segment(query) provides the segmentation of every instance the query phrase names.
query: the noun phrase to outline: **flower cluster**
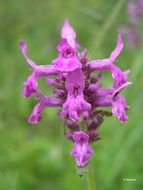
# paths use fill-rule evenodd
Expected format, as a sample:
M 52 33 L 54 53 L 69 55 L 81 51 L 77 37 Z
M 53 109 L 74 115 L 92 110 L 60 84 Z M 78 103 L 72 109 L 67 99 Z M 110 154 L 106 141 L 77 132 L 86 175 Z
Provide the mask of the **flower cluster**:
M 112 115 L 118 118 L 122 122 L 127 122 L 126 112 L 128 108 L 125 98 L 121 95 L 121 91 L 132 82 L 127 82 L 128 70 L 122 72 L 114 63 L 121 52 L 123 48 L 123 42 L 120 33 L 118 36 L 116 47 L 108 58 L 100 60 L 88 60 L 87 55 L 87 51 L 85 48 L 80 54 L 79 52 L 80 46 L 76 39 L 76 34 L 69 22 L 66 19 L 61 31 L 61 40 L 57 47 L 59 54 L 57 58 L 49 65 L 42 65 L 38 66 L 35 62 L 28 57 L 27 52 L 27 46 L 24 41 L 20 41 L 20 45 L 21 51 L 26 60 L 31 67 L 33 71 L 24 84 L 23 96 L 29 97 L 35 94 L 39 97 L 39 101 L 35 106 L 31 114 L 28 119 L 29 123 L 35 124 L 39 122 L 42 116 L 41 115 L 42 110 L 47 107 L 60 107 L 59 116 L 67 126 L 66 138 L 71 140 L 74 144 L 71 154 L 76 160 L 77 166 L 82 168 L 89 162 L 90 158 L 93 154 L 93 151 L 89 145 L 100 138 L 99 132 L 97 130 L 103 121 L 103 117 Z M 40 77 L 46 77 L 47 84 L 54 87 L 53 93 L 53 97 L 43 95 L 38 88 L 38 84 L 37 79 Z M 110 70 L 113 78 L 113 85 L 109 88 L 104 88 L 103 83 L 99 82 L 106 70 Z M 103 107 L 111 107 L 112 111 L 105 111 Z
M 127 10 L 129 25 L 120 26 L 119 28 L 119 32 L 126 35 L 127 42 L 127 46 L 132 49 L 133 48 L 137 47 L 139 45 L 143 46 L 143 33 L 140 27 L 143 17 L 143 0 L 129 0 L 127 3 L 127 7 L 126 5 Z

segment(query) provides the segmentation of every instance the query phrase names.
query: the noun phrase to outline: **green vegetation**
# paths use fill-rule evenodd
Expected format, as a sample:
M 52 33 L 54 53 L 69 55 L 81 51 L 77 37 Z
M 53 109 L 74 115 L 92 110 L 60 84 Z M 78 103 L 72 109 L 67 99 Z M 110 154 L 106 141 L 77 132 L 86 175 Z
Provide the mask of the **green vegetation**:
M 57 54 L 55 47 L 59 41 L 59 30 L 65 18 L 68 18 L 76 30 L 81 47 L 87 47 L 89 57 L 102 58 L 108 56 L 115 46 L 118 26 L 128 22 L 125 7 L 125 1 L 106 0 L 91 0 L 87 1 L 83 0 L 40 0 L 1 0 L 0 3 L 0 190 L 87 190 L 87 185 L 86 178 L 76 176 L 76 171 L 74 163 L 74 159 L 70 157 L 71 143 L 65 139 L 64 134 L 63 124 L 58 118 L 56 109 L 48 109 L 43 112 L 43 120 L 37 125 L 32 125 L 28 124 L 26 119 L 32 110 L 37 100 L 33 98 L 26 99 L 21 96 L 23 84 L 30 72 L 28 65 L 23 58 L 19 49 L 18 42 L 21 39 L 25 39 L 29 47 L 28 54 L 39 64 L 48 64 L 54 59 Z M 110 118 L 106 118 L 104 123 L 100 129 L 102 139 L 93 145 L 95 153 L 94 157 L 91 162 L 94 172 L 96 184 L 98 190 L 138 190 L 143 189 L 143 163 L 142 151 L 143 143 L 142 139 L 143 107 L 143 49 L 138 48 L 129 51 L 125 45 L 124 51 L 119 58 L 117 63 L 123 69 L 132 69 L 129 79 L 134 84 L 123 92 L 130 106 L 128 113 L 129 120 L 126 125 L 119 123 L 116 119 Z M 40 86 L 48 95 L 52 89 L 44 84 Z M 123 181 L 123 178 L 133 178 L 137 181 Z M 106 75 L 107 86 L 111 82 Z M 126 45 L 125 37 L 124 41 Z

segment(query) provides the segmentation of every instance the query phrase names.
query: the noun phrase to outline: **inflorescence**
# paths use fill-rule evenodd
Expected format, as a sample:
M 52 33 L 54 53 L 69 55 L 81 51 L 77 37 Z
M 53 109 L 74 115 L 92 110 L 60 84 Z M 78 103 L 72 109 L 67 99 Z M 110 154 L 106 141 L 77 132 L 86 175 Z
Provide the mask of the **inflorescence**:
M 85 48 L 80 54 L 79 52 L 80 46 L 76 39 L 76 34 L 68 20 L 65 20 L 64 24 L 61 30 L 61 40 L 57 47 L 59 54 L 57 58 L 49 65 L 42 65 L 38 66 L 35 62 L 28 57 L 27 52 L 27 46 L 24 41 L 20 41 L 20 45 L 21 51 L 26 60 L 31 67 L 33 71 L 24 84 L 23 96 L 28 97 L 36 94 L 40 101 L 35 106 L 31 114 L 28 119 L 28 122 L 34 124 L 38 123 L 41 119 L 41 113 L 44 108 L 49 107 L 59 107 L 60 109 L 58 116 L 63 120 L 67 127 L 66 137 L 74 143 L 71 154 L 76 160 L 76 164 L 79 168 L 83 168 L 89 161 L 94 152 L 90 146 L 90 144 L 99 139 L 100 135 L 97 130 L 103 121 L 103 117 L 112 115 L 118 118 L 120 122 L 127 122 L 126 112 L 128 108 L 125 98 L 121 95 L 121 91 L 126 87 L 132 83 L 126 81 L 130 70 L 128 70 L 122 72 L 114 63 L 121 52 L 123 48 L 123 42 L 120 33 L 118 36 L 116 47 L 108 58 L 100 60 L 88 60 L 87 55 L 87 51 Z M 46 77 L 46 84 L 54 87 L 53 93 L 54 97 L 43 95 L 38 88 L 37 78 Z M 104 84 L 98 81 L 103 77 L 104 71 L 107 71 L 110 70 L 113 78 L 113 85 L 108 88 L 103 88 Z M 104 107 L 111 107 L 112 111 L 105 111 Z

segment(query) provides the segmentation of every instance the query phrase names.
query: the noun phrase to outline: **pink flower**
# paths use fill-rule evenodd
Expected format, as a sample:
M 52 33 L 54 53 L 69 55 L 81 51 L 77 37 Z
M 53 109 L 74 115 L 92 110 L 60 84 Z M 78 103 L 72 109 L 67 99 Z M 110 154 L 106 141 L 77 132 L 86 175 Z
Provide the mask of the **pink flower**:
M 66 39 L 63 39 L 58 46 L 58 50 L 60 53 L 57 59 L 56 59 L 52 62 L 54 66 L 55 69 L 59 71 L 67 72 L 72 71 L 78 68 L 81 68 L 82 66 L 82 65 L 78 59 L 77 54 L 77 48 L 73 48 L 73 47 L 69 45 Z
M 67 74 L 66 83 L 66 88 L 68 92 L 67 99 L 65 103 L 63 104 L 63 108 L 60 114 L 61 118 L 65 118 L 67 115 L 71 120 L 75 121 L 79 120 L 80 113 L 81 114 L 87 113 L 88 116 L 88 112 L 91 108 L 91 105 L 87 102 L 85 101 L 83 92 L 85 84 L 85 77 L 83 73 L 80 69 L 76 69 L 74 72 L 70 72 Z
M 67 127 L 66 137 L 74 142 L 74 146 L 70 154 L 75 157 L 77 166 L 80 167 L 84 167 L 89 162 L 90 158 L 93 154 L 93 150 L 90 148 L 90 144 L 99 139 L 99 132 L 96 130 L 101 126 L 105 116 L 115 116 L 122 122 L 126 122 L 127 120 L 126 112 L 128 108 L 125 98 L 121 94 L 122 90 L 132 83 L 127 81 L 127 77 L 129 73 L 129 70 L 123 71 L 115 65 L 116 60 L 120 54 L 123 48 L 123 42 L 120 33 L 118 36 L 117 43 L 115 48 L 108 58 L 97 60 L 87 60 L 87 51 L 85 48 L 82 53 L 78 53 L 80 47 L 76 39 L 76 34 L 69 22 L 66 19 L 61 31 L 61 40 L 57 47 L 59 54 L 57 58 L 49 65 L 38 65 L 31 59 L 27 56 L 27 46 L 25 42 L 21 40 L 20 44 L 21 52 L 33 71 L 24 84 L 23 96 L 29 97 L 34 94 L 38 95 L 39 101 L 34 108 L 28 119 L 28 122 L 35 124 L 41 120 L 42 116 L 42 111 L 47 107 L 59 107 L 59 117 L 63 120 Z M 46 96 L 39 92 L 37 78 L 46 77 L 47 85 L 53 86 L 53 96 Z M 104 77 L 104 73 L 101 75 L 100 71 L 105 71 L 111 70 L 111 76 L 113 79 L 113 84 L 109 88 L 104 88 L 104 82 L 100 83 L 101 77 Z M 111 107 L 111 112 L 103 110 L 106 107 Z
M 82 167 L 86 165 L 89 161 L 90 158 L 93 154 L 93 150 L 90 148 L 89 143 L 89 136 L 83 131 L 79 131 L 81 132 L 75 132 L 72 137 L 74 142 L 74 146 L 71 152 L 71 155 L 75 157 L 76 158 L 76 162 L 77 166 Z

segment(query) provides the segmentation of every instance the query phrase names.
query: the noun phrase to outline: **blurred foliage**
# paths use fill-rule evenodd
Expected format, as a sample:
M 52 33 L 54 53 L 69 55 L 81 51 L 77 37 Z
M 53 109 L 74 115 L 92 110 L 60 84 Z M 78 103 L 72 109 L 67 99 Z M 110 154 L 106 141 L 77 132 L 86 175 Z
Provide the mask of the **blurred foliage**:
M 128 22 L 125 8 L 126 0 L 121 0 L 117 1 L 111 0 L 108 1 L 104 0 L 97 1 L 91 0 L 64 0 L 60 1 L 56 0 L 1 0 L 0 3 L 0 97 L 0 190 L 53 190 L 57 189 L 62 190 L 82 190 L 87 189 L 85 177 L 80 178 L 76 175 L 74 161 L 70 156 L 70 151 L 72 147 L 71 143 L 64 138 L 63 125 L 56 115 L 58 109 L 48 109 L 43 112 L 43 120 L 37 126 L 29 125 L 26 120 L 27 116 L 31 111 L 36 102 L 36 98 L 25 99 L 21 95 L 24 80 L 29 74 L 29 68 L 21 54 L 18 45 L 19 39 L 25 39 L 29 48 L 28 53 L 33 60 L 40 64 L 49 64 L 55 57 L 57 53 L 55 48 L 60 39 L 59 32 L 65 18 L 68 18 L 76 30 L 81 47 L 87 47 L 89 57 L 100 58 L 108 56 L 115 46 L 117 35 L 117 27 L 126 22 Z M 132 190 L 139 190 L 143 189 L 143 164 L 142 149 L 143 143 L 142 139 L 143 107 L 143 93 L 142 89 L 143 83 L 143 61 L 142 57 L 143 53 L 143 49 L 128 50 L 125 46 L 124 50 L 117 62 L 123 70 L 128 68 L 131 69 L 130 80 L 134 84 L 123 92 L 130 106 L 128 113 L 129 121 L 126 125 L 120 124 L 117 119 L 107 118 L 100 130 L 102 139 L 93 145 L 95 152 L 94 158 L 92 158 L 91 165 L 94 170 L 95 178 L 97 189 L 104 189 L 109 190 L 113 189 Z M 136 182 L 131 182 L 123 181 L 123 178 L 135 178 Z M 106 74 L 105 79 L 109 85 L 111 81 Z M 51 89 L 45 88 L 48 94 Z M 126 45 L 125 37 L 124 41 Z

